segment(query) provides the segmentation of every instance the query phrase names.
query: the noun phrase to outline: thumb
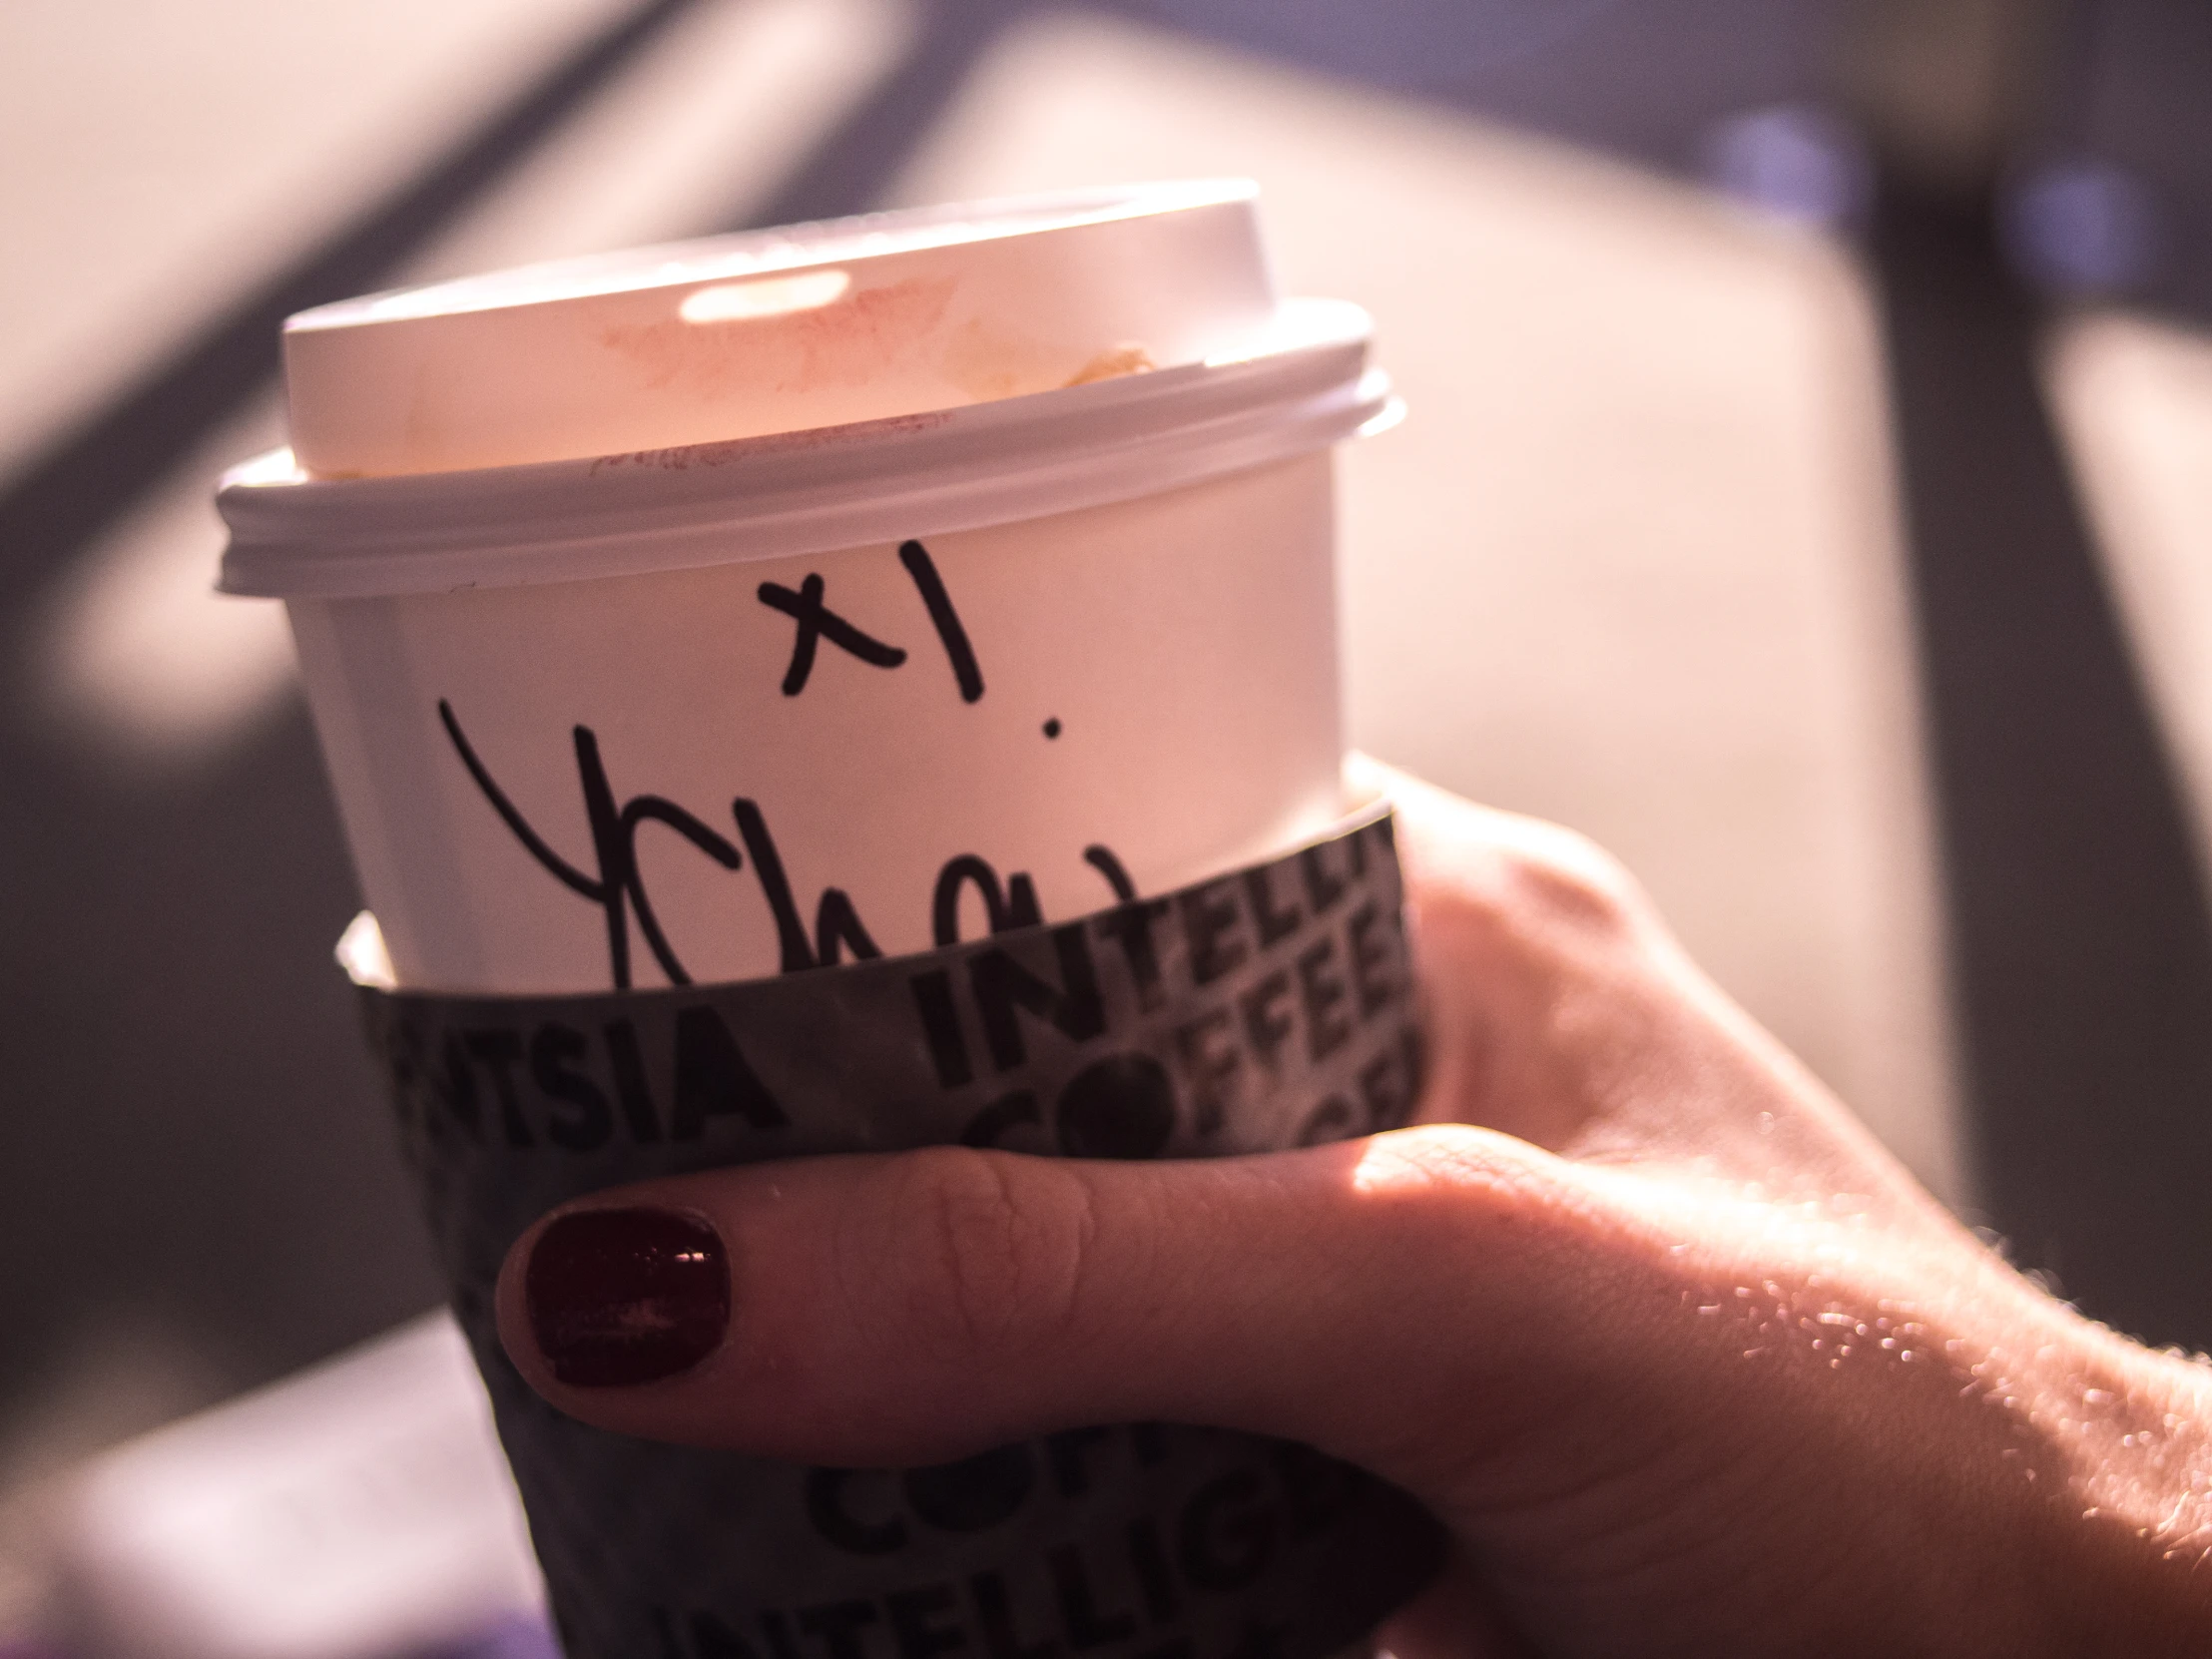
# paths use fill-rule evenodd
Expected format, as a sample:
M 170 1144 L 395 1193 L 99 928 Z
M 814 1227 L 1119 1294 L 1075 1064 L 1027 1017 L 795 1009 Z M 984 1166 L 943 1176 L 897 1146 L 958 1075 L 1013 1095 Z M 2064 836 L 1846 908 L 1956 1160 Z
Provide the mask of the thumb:
M 1570 1168 L 1520 1141 L 1465 1126 L 1437 1126 L 1291 1153 L 1157 1164 L 1076 1161 L 953 1148 L 764 1165 L 646 1183 L 602 1194 L 543 1220 L 509 1252 L 497 1295 L 502 1341 L 529 1382 L 567 1413 L 619 1432 L 842 1466 L 913 1466 L 1064 1427 L 1168 1419 L 1298 1438 L 1401 1480 L 1434 1457 L 1436 1427 L 1465 1417 L 1484 1382 L 1545 1351 L 1541 1324 L 1559 1325 L 1558 1269 L 1574 1212 Z

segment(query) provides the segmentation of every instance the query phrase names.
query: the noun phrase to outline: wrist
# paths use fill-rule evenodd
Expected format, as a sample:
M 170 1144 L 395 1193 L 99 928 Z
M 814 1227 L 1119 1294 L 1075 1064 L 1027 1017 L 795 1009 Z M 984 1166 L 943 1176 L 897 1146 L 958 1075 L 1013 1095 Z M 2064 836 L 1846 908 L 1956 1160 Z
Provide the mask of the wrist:
M 2104 1329 L 2070 1318 L 2069 1340 L 2037 1351 L 2044 1380 L 2034 1395 L 2028 1418 L 2058 1477 L 2047 1515 L 2055 1555 L 2051 1590 L 2061 1615 L 2053 1621 L 2053 1652 L 2151 1655 L 2212 1653 L 2212 1369 L 2177 1357 L 2147 1353 Z

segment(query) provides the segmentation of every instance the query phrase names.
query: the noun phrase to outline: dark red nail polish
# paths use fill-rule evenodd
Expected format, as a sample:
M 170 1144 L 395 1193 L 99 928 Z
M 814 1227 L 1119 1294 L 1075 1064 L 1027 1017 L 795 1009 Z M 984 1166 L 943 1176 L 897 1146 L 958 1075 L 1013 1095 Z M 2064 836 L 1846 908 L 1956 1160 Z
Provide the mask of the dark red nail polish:
M 699 1363 L 723 1344 L 730 1319 L 730 1283 L 725 1246 L 716 1230 L 701 1217 L 660 1209 L 622 1208 L 571 1212 L 548 1225 L 532 1249 L 525 1276 L 526 1305 L 533 1336 L 559 1382 L 586 1387 L 635 1385 L 676 1375 Z

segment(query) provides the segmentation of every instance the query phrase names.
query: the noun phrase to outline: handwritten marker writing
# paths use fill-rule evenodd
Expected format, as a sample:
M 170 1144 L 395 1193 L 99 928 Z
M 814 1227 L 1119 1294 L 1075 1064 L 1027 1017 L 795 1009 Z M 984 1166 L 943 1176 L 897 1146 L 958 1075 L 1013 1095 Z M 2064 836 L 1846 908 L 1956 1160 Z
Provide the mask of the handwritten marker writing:
M 943 870 L 971 856 L 1031 893 L 1044 919 L 1079 916 L 1100 899 L 1086 846 L 1108 845 L 1137 891 L 1162 891 L 1272 853 L 1342 813 L 1331 444 L 1393 415 L 1357 308 L 1272 291 L 1247 184 L 1149 186 L 875 217 L 578 261 L 328 306 L 293 319 L 284 338 L 295 447 L 238 470 L 225 484 L 228 588 L 283 595 L 360 881 L 401 984 L 518 993 L 720 981 L 933 946 Z M 772 831 L 779 871 L 763 871 L 729 805 L 743 799 Z

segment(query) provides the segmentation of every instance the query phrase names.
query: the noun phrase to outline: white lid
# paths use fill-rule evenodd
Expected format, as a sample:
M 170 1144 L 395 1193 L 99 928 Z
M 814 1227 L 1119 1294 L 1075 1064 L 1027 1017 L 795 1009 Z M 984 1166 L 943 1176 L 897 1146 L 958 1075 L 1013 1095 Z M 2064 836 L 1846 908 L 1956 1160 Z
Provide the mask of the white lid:
M 1269 327 L 1276 305 L 1248 180 L 1131 186 L 875 215 L 571 260 L 324 305 L 289 318 L 283 337 L 292 452 L 309 476 L 343 478 L 454 471 L 696 444 L 970 405 L 1062 387 L 1144 366 L 1168 367 L 1246 352 Z
M 230 593 L 286 597 L 341 597 L 574 580 L 820 552 L 1010 522 L 1149 494 L 1297 454 L 1390 424 L 1400 411 L 1384 374 L 1368 366 L 1370 318 L 1346 301 L 1292 300 L 1275 307 L 1265 327 L 1239 350 L 1204 361 L 972 405 L 809 430 L 471 471 L 347 479 L 312 478 L 282 449 L 234 469 L 217 498 L 232 532 L 220 586 Z

